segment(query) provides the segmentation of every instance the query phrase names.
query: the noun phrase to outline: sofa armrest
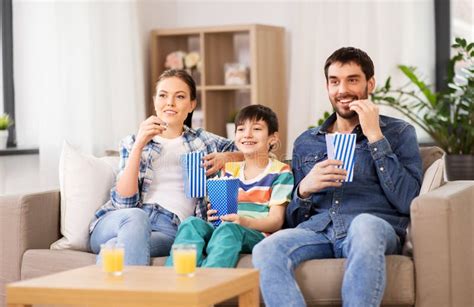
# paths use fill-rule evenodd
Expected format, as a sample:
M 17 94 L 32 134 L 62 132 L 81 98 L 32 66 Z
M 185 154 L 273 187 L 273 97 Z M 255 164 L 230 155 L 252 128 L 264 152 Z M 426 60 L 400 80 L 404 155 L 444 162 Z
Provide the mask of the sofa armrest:
M 414 199 L 411 209 L 412 234 L 416 281 L 416 306 L 474 306 L 472 290 L 474 271 L 474 181 L 453 181 L 446 184 L 441 187 Z
M 44 192 L 11 196 L 0 196 L 0 303 L 4 299 L 5 289 L 5 284 L 20 279 L 20 273 L 22 257 L 25 251 L 29 249 L 38 249 L 49 248 L 50 244 L 59 238 L 59 226 L 60 194 L 58 190 Z

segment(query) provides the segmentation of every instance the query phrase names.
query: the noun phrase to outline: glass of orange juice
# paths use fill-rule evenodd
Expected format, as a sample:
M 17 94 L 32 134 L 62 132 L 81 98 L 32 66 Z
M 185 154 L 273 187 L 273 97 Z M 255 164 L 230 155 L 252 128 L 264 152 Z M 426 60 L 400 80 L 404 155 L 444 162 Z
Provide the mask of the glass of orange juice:
M 110 243 L 106 244 L 102 244 L 101 247 L 102 267 L 103 271 L 111 275 L 118 276 L 123 275 L 124 261 L 124 249 L 123 244 L 119 243 L 115 243 L 113 244 Z
M 176 273 L 182 276 L 193 277 L 196 269 L 196 244 L 174 244 L 172 247 L 173 266 Z

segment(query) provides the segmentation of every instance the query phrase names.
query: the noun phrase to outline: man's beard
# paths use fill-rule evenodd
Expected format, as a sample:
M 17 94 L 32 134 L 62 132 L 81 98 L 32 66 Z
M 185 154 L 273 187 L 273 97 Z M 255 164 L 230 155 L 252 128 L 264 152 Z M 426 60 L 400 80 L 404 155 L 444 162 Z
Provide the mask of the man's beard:
M 334 111 L 342 118 L 343 118 L 348 120 L 359 117 L 356 111 L 342 112 L 338 109 L 340 108 L 333 107 Z M 359 97 L 355 95 L 350 95 L 352 96 L 347 95 L 334 98 L 337 100 L 339 100 L 349 96 L 350 97 L 354 97 L 356 98 L 352 100 L 356 100 L 367 99 L 368 97 L 368 86 L 366 86 L 364 94 L 362 97 Z

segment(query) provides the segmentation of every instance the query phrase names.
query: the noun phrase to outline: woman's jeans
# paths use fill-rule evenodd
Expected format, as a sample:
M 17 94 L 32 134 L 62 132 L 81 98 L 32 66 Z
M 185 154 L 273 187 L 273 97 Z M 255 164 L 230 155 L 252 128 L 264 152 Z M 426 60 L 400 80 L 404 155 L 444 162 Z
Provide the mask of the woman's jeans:
M 283 230 L 273 234 L 255 246 L 252 259 L 254 266 L 260 270 L 260 285 L 266 306 L 306 306 L 304 298 L 295 280 L 294 269 L 304 261 L 312 259 L 335 258 L 347 258 L 345 265 L 345 272 L 342 287 L 342 294 L 343 306 L 358 306 L 362 307 L 379 306 L 381 302 L 385 288 L 386 280 L 385 255 L 399 253 L 401 249 L 400 241 L 393 228 L 389 223 L 382 219 L 369 214 L 361 214 L 354 218 L 348 230 L 347 236 L 339 239 L 334 238 L 331 225 L 323 232 L 316 232 L 310 229 L 311 220 L 300 224 L 297 228 Z M 316 287 L 313 291 L 319 291 Z
M 90 242 L 92 251 L 97 254 L 99 253 L 101 244 L 117 242 L 124 244 L 125 254 L 125 265 L 150 265 L 150 257 L 167 256 L 174 241 L 179 223 L 179 217 L 158 205 L 148 205 L 143 208 L 131 208 L 115 210 L 108 213 L 102 217 L 95 227 L 91 235 Z M 100 256 L 97 261 L 100 262 Z
M 259 242 L 264 239 L 264 235 L 260 232 L 234 223 L 226 222 L 221 223 L 216 229 L 212 224 L 196 217 L 189 217 L 180 225 L 174 244 L 182 243 L 195 244 L 197 253 L 197 266 L 202 267 L 210 267 L 231 268 L 235 267 L 239 259 L 240 253 L 251 253 L 254 246 Z M 172 266 L 173 262 L 172 257 L 168 257 L 165 266 Z M 203 257 L 206 253 L 207 257 Z

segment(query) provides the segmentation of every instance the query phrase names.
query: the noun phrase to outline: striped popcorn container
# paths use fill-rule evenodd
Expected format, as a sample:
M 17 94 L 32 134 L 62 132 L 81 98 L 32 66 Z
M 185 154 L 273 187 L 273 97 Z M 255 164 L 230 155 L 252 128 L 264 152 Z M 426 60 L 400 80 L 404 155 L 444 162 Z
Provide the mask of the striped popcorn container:
M 181 156 L 181 162 L 184 174 L 183 173 L 184 181 L 184 187 L 185 193 L 187 198 L 200 198 L 205 197 L 206 193 L 206 179 L 205 170 L 202 166 L 202 158 L 205 154 L 202 152 L 191 152 Z
M 217 210 L 217 216 L 226 215 L 226 214 L 237 213 L 238 201 L 239 179 L 226 177 L 225 178 L 211 179 L 207 180 L 207 191 L 210 203 L 212 209 Z M 219 226 L 221 222 L 220 218 L 219 220 L 213 221 L 215 227 Z
M 341 134 L 337 133 L 335 134 L 326 134 L 326 142 L 328 159 L 334 159 L 339 160 L 343 162 L 342 168 L 348 172 L 345 182 L 353 182 L 353 176 L 355 160 L 356 134 Z

